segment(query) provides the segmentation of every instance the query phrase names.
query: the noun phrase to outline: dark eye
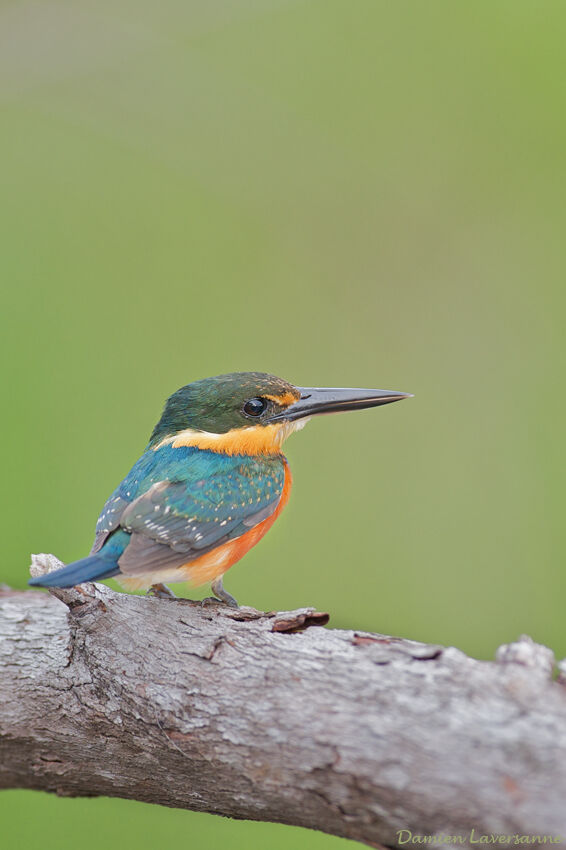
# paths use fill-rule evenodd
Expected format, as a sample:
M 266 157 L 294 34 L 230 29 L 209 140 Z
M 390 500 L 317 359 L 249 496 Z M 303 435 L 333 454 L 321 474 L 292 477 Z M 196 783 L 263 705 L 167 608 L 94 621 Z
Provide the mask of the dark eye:
M 246 401 L 243 407 L 243 410 L 246 415 L 253 417 L 257 417 L 261 415 L 267 407 L 267 403 L 264 399 L 259 397 L 255 397 Z

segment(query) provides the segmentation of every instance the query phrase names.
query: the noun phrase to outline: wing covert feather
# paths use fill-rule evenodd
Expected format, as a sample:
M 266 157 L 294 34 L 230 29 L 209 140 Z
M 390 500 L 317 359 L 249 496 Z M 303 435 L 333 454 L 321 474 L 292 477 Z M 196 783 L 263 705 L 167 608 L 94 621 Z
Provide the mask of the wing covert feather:
M 180 481 L 165 480 L 156 482 L 127 506 L 121 516 L 120 525 L 133 536 L 119 561 L 120 570 L 125 574 L 132 575 L 172 568 L 195 559 L 228 541 L 244 534 L 275 511 L 283 490 L 286 469 L 282 459 L 239 458 L 232 458 L 232 463 L 222 462 L 220 468 L 206 478 L 193 476 Z

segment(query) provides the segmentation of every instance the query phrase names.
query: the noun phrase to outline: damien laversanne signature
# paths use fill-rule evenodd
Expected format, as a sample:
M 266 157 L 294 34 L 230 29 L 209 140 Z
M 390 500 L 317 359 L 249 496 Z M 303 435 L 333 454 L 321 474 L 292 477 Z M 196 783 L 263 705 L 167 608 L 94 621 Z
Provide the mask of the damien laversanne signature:
M 481 833 L 472 828 L 468 834 L 462 834 L 458 835 L 445 833 L 430 835 L 415 833 L 408 829 L 397 830 L 398 845 L 411 844 L 421 844 L 436 845 L 443 844 L 466 845 L 526 845 L 559 844 L 565 840 L 562 835 L 525 834 Z

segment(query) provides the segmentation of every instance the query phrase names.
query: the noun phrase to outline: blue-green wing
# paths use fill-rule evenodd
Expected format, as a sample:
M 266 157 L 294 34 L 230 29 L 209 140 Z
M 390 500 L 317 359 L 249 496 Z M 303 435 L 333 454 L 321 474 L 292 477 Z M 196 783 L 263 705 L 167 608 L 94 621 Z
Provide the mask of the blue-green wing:
M 100 550 L 111 532 L 119 528 L 121 517 L 131 501 L 114 493 L 106 502 L 97 522 L 94 542 L 90 554 L 94 554 Z
M 130 542 L 118 562 L 122 573 L 132 575 L 153 572 L 162 568 L 170 569 L 193 560 L 229 540 L 240 536 L 273 513 L 280 499 L 284 485 L 285 471 L 283 460 L 279 458 L 258 459 L 239 456 L 229 458 L 199 451 L 199 456 L 186 458 L 190 462 L 169 478 L 155 481 L 146 490 L 130 502 L 121 513 L 119 526 L 131 534 Z M 202 454 L 214 456 L 203 459 Z
M 95 539 L 91 552 L 93 554 L 100 550 L 110 534 L 120 527 L 121 519 L 125 511 L 132 502 L 146 491 L 155 483 L 162 480 L 180 480 L 191 475 L 191 470 L 200 465 L 195 462 L 195 449 L 185 448 L 174 450 L 169 446 L 157 451 L 148 450 L 138 460 L 127 475 L 107 500 L 101 512 L 96 525 Z

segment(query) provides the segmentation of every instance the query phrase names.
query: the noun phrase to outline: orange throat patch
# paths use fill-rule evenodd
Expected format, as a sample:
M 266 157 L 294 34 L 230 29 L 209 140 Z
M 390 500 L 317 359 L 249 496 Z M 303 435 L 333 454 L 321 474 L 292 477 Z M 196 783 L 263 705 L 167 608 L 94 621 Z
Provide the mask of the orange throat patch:
M 253 456 L 279 454 L 284 441 L 291 433 L 304 427 L 308 418 L 292 422 L 285 422 L 266 425 L 257 425 L 234 429 L 223 434 L 187 429 L 163 440 L 155 447 L 154 451 L 165 445 L 170 445 L 175 448 L 186 446 L 193 446 L 203 450 L 207 450 L 230 455 L 239 454 Z

